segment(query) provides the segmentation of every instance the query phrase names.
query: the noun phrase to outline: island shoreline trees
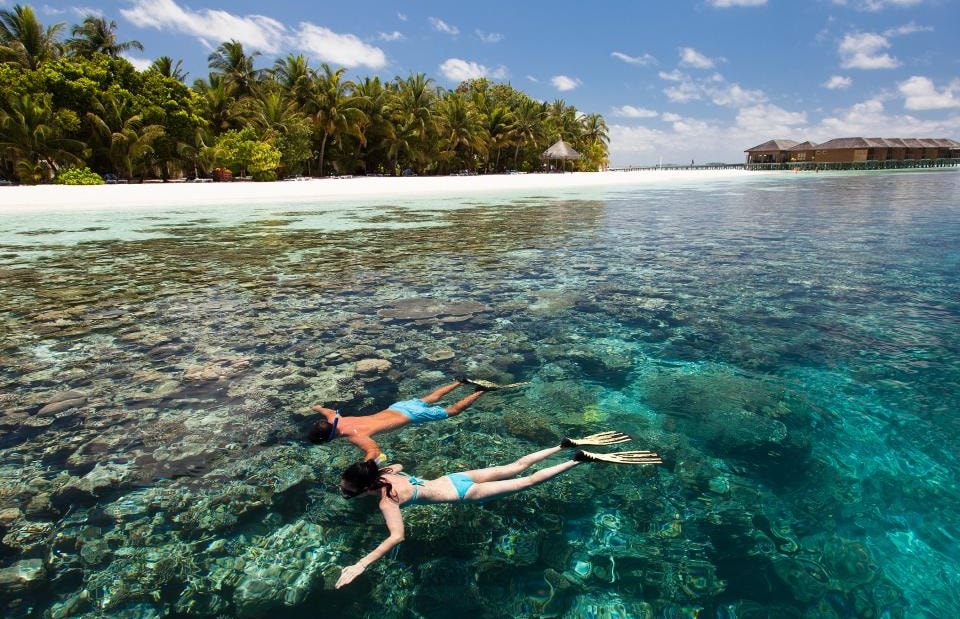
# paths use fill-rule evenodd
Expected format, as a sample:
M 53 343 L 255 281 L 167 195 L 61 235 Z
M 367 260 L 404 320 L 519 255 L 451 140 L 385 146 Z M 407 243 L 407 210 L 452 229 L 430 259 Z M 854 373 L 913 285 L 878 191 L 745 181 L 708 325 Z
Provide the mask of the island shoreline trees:
M 139 71 L 121 54 L 144 47 L 137 41 L 119 41 L 115 22 L 91 15 L 68 30 L 65 24 L 42 25 L 28 4 L 0 10 L 0 82 L 8 85 L 0 99 L 0 176 L 26 185 L 49 181 L 68 168 L 87 168 L 101 176 L 133 182 L 154 179 L 209 177 L 215 169 L 229 169 L 233 175 L 262 180 L 299 176 L 358 175 L 428 175 L 528 172 L 543 170 L 542 151 L 561 138 L 583 154 L 575 169 L 596 170 L 608 165 L 608 130 L 602 115 L 582 113 L 564 101 L 540 102 L 506 84 L 478 78 L 446 90 L 422 72 L 384 82 L 378 77 L 346 79 L 346 70 L 322 63 L 313 68 L 303 55 L 289 54 L 265 69 L 254 66 L 259 52 L 249 53 L 238 40 L 223 42 L 208 57 L 209 74 L 187 85 L 182 63 L 162 55 L 145 71 Z

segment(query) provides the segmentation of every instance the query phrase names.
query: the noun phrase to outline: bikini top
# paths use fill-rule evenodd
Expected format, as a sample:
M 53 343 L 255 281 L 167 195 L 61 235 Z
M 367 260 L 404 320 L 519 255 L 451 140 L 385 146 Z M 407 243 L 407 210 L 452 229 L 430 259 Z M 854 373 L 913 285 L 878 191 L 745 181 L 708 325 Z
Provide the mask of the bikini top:
M 416 505 L 419 494 L 419 487 L 424 486 L 425 481 L 401 471 L 398 474 L 407 478 L 407 480 L 413 487 L 413 493 L 410 500 L 400 505 L 401 508 Z

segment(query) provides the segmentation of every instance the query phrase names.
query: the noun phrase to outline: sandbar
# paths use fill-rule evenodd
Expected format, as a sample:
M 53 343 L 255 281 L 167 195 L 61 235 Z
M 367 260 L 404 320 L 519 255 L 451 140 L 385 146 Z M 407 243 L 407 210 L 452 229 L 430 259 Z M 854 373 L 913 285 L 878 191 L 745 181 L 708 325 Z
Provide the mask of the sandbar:
M 533 195 L 553 194 L 588 189 L 620 189 L 633 185 L 700 183 L 770 173 L 731 169 L 683 170 L 659 169 L 654 170 L 461 176 L 387 177 L 347 177 L 259 183 L 249 182 L 205 183 L 158 183 L 79 186 L 48 185 L 0 187 L 0 213 L 51 210 L 107 210 L 112 207 L 233 204 L 245 204 L 345 201 L 379 198 L 405 199 L 448 196 L 467 197 L 478 195 L 529 193 Z

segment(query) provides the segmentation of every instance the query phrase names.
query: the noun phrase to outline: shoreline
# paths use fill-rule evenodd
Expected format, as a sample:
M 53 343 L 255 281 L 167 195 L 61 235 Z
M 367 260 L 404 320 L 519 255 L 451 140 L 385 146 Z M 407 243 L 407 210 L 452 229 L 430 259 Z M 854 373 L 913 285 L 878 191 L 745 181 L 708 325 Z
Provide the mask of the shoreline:
M 268 182 L 190 183 L 185 182 L 80 186 L 51 185 L 0 187 L 0 214 L 8 214 L 43 211 L 108 210 L 113 207 L 175 206 L 286 202 L 318 202 L 351 201 L 369 198 L 392 198 L 407 199 L 421 197 L 463 196 L 536 190 L 554 192 L 625 187 L 669 183 L 682 183 L 737 179 L 771 174 L 767 172 L 739 170 L 663 170 L 516 174 L 504 175 L 398 177 L 350 177 Z

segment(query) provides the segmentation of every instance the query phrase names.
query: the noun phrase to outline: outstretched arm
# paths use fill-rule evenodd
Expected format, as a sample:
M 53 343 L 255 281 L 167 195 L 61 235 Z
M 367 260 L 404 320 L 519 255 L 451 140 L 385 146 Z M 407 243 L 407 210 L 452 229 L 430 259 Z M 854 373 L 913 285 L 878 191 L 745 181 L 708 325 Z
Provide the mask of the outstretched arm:
M 383 463 L 378 460 L 382 454 L 382 452 L 378 445 L 371 437 L 363 435 L 347 435 L 348 440 L 365 452 L 364 459 L 367 460 L 377 460 L 379 465 Z
M 322 414 L 328 422 L 332 423 L 337 411 L 333 409 L 327 408 L 319 404 L 311 406 L 311 410 L 318 413 Z
M 338 589 L 350 583 L 362 573 L 365 568 L 385 555 L 393 548 L 404 540 L 404 525 L 401 514 L 399 504 L 388 497 L 386 492 L 383 492 L 379 506 L 385 519 L 389 534 L 388 538 L 355 564 L 343 569 L 335 587 Z

